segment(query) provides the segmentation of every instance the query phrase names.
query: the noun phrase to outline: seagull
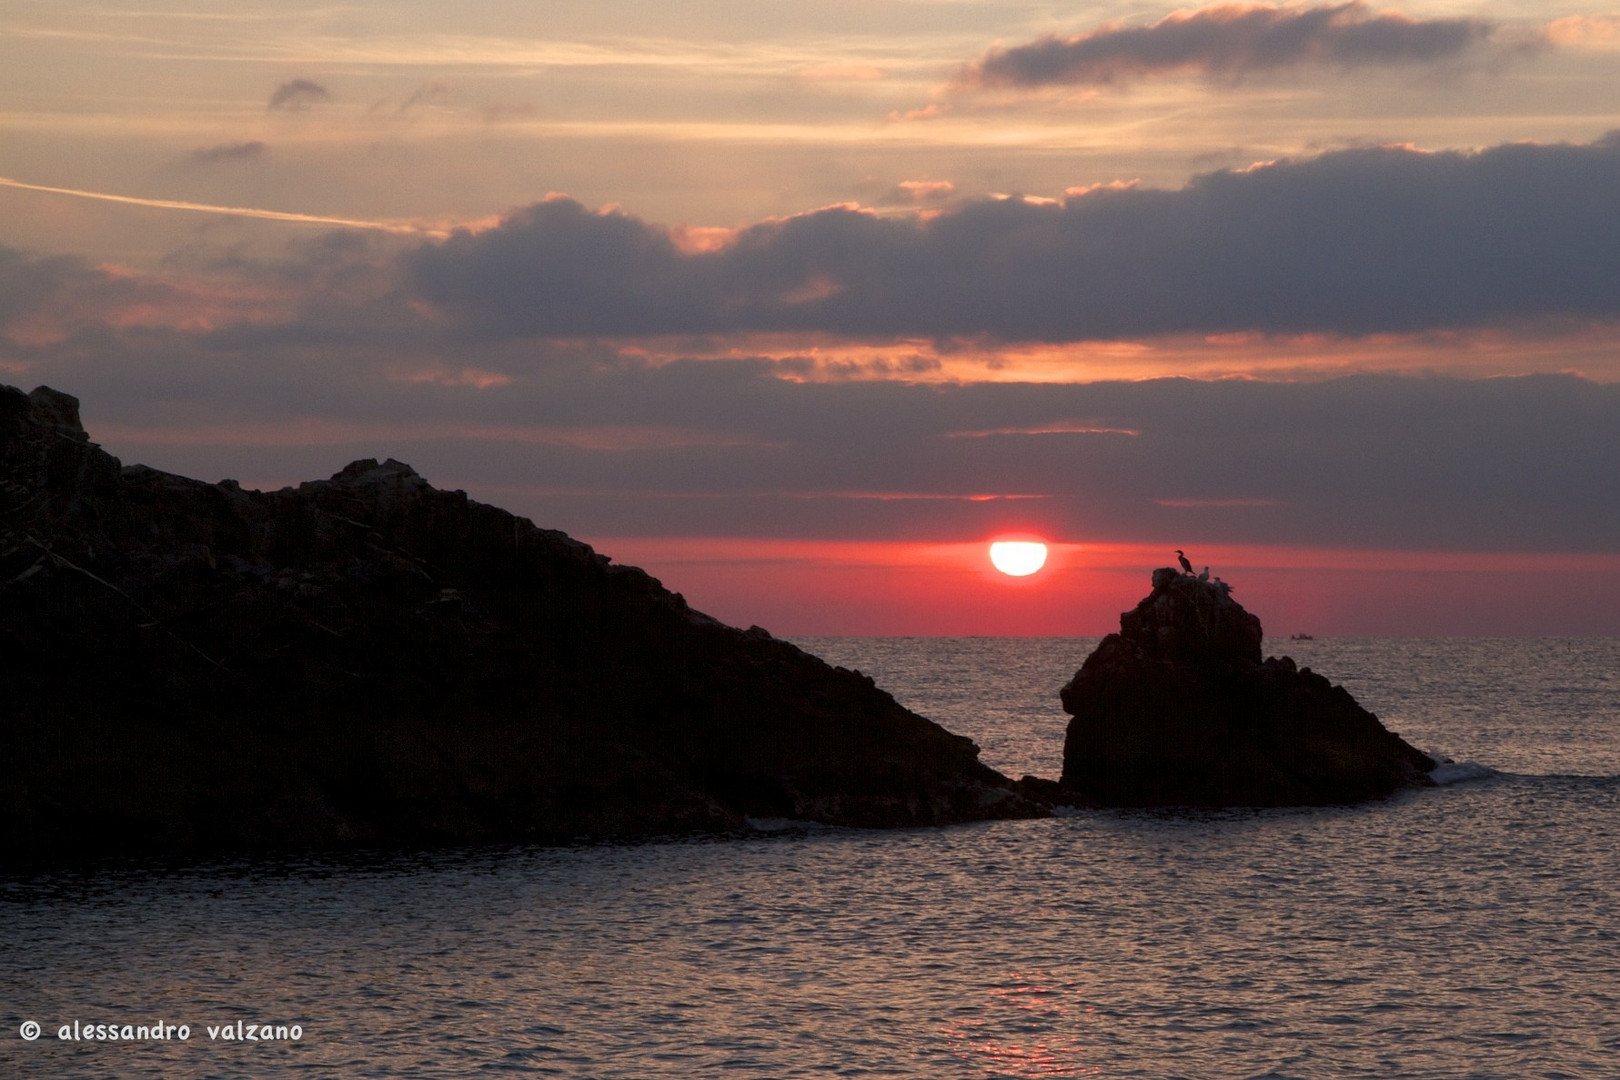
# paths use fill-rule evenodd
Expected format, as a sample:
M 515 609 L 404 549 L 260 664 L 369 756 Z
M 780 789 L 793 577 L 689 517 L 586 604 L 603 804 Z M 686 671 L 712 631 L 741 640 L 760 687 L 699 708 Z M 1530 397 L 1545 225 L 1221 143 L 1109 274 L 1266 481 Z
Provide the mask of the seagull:
M 1192 565 L 1181 549 L 1177 549 L 1178 560 L 1184 572 L 1190 575 L 1192 574 Z

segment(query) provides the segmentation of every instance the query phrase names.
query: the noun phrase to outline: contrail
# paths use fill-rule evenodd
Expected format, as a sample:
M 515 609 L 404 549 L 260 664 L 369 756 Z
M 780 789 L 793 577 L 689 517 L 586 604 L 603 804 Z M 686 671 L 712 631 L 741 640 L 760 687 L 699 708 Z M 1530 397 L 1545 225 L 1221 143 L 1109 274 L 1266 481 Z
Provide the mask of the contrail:
M 313 215 L 254 208 L 220 206 L 182 201 L 144 198 L 34 184 L 0 176 L 0 186 L 141 206 L 234 216 L 302 224 L 325 225 L 442 238 L 450 235 L 447 230 L 406 223 L 372 221 Z

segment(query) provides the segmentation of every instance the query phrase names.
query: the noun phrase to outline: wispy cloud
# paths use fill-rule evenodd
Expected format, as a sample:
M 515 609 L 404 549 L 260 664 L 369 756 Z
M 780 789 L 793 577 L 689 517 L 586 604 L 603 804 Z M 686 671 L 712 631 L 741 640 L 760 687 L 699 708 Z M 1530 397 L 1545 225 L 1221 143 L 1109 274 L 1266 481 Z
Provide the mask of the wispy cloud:
M 1190 498 L 1156 498 L 1152 501 L 1159 506 L 1171 508 L 1214 508 L 1218 509 L 1235 508 L 1255 508 L 1278 506 L 1278 500 L 1271 498 L 1212 498 L 1192 497 Z
M 448 83 L 438 80 L 434 80 L 422 84 L 405 99 L 398 109 L 399 113 L 405 113 L 413 108 L 441 97 L 450 93 L 451 89 Z
M 1013 426 L 946 433 L 949 438 L 983 438 L 1006 435 L 1037 435 L 1068 434 L 1140 436 L 1141 432 L 1135 429 L 1108 425 L 1106 421 L 1072 421 L 1064 420 L 1033 425 Z
M 265 142 L 256 140 L 221 144 L 196 150 L 189 156 L 194 160 L 205 163 L 212 163 L 255 160 L 264 156 L 267 149 Z
M 223 215 L 300 224 L 360 229 L 427 236 L 446 236 L 446 230 L 405 222 L 390 222 L 298 213 L 259 208 L 234 207 L 175 200 L 138 197 L 29 183 L 0 176 L 0 186 L 151 208 Z
M 1148 26 L 1109 25 L 1088 33 L 1067 37 L 1047 36 L 1027 44 L 994 49 L 968 68 L 961 81 L 966 85 L 1028 88 L 1052 85 L 1102 85 L 1126 83 L 1154 76 L 1189 73 L 1219 80 L 1238 80 L 1248 75 L 1310 65 L 1352 67 L 1429 64 L 1458 57 L 1490 40 L 1496 26 L 1477 18 L 1416 19 L 1394 11 L 1374 13 L 1360 0 L 1314 7 L 1224 4 L 1173 14 Z
M 308 79 L 298 78 L 281 83 L 271 95 L 266 108 L 272 110 L 298 111 L 331 100 L 332 95 L 325 87 Z

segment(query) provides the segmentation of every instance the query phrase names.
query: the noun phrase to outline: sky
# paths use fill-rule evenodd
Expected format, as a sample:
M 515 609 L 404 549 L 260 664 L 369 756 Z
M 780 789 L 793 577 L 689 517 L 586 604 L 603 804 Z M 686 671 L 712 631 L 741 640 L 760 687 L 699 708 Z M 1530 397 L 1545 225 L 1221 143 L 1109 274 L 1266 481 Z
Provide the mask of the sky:
M 389 458 L 649 570 L 703 611 L 779 634 L 1105 634 L 1179 548 L 1227 582 L 1272 635 L 1620 635 L 1620 8 L 1585 2 L 1167 4 L 950 0 L 463 1 L 313 4 L 292 0 L 9 0 L 0 14 L 0 382 L 75 393 L 91 436 L 124 461 L 267 489 L 331 475 L 355 458 Z M 1042 572 L 1014 580 L 990 568 L 991 539 L 1043 539 L 1052 551 Z

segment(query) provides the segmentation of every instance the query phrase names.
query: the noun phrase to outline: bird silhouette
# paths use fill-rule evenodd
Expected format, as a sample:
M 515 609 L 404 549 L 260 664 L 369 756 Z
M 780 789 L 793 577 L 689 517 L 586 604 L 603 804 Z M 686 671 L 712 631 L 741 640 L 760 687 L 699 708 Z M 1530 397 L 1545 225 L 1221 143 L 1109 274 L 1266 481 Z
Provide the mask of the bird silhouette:
M 1178 560 L 1184 572 L 1188 574 L 1192 574 L 1192 565 L 1181 549 L 1177 549 Z

